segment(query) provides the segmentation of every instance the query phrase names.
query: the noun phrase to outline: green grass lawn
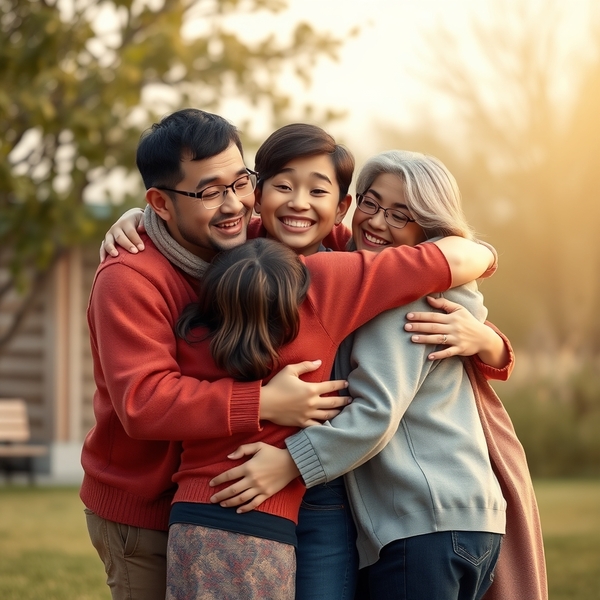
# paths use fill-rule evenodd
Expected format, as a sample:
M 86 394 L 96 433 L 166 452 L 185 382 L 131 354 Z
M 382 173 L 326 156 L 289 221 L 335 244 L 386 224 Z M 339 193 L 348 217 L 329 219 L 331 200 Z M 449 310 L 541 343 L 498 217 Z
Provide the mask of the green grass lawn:
M 59 488 L 12 486 L 0 485 L 0 599 L 6 600 L 110 600 L 102 566 L 88 538 L 82 506 L 75 488 Z M 544 531 L 550 590 L 550 600 L 597 600 L 600 594 L 600 480 L 548 481 L 536 481 L 536 487 Z
M 590 480 L 538 480 L 535 485 L 543 528 L 549 584 L 549 600 L 595 600 L 600 598 L 600 479 Z
M 0 491 L 0 599 L 10 600 L 110 600 L 110 593 L 105 581 L 103 567 L 88 537 L 82 503 L 75 488 L 57 488 L 14 486 L 1 486 Z

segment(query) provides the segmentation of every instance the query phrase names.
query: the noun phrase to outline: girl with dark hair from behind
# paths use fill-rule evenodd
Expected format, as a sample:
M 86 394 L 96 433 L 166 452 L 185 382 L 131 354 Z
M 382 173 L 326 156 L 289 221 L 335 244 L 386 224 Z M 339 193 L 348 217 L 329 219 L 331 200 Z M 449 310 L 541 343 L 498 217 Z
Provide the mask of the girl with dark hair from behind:
M 266 378 L 278 361 L 278 348 L 295 340 L 299 329 L 299 306 L 305 299 L 310 280 L 308 269 L 297 259 L 297 255 L 289 248 L 280 244 L 261 241 L 236 248 L 230 252 L 218 254 L 203 278 L 203 287 L 200 292 L 198 303 L 189 305 L 182 314 L 177 325 L 177 334 L 193 343 L 192 329 L 203 326 L 209 331 L 210 349 L 216 364 L 238 380 L 251 381 Z
M 346 336 L 379 313 L 450 285 L 447 265 L 440 265 L 439 251 L 429 246 L 392 250 L 384 256 L 372 253 L 322 253 L 303 258 L 278 242 L 260 238 L 217 255 L 203 278 L 201 301 L 183 314 L 178 331 L 191 342 L 179 345 L 181 373 L 209 381 L 229 376 L 267 381 L 281 368 L 318 348 L 322 366 L 305 378 L 318 383 L 329 375 L 338 346 Z M 179 469 L 173 479 L 177 486 L 171 512 L 167 558 L 167 599 L 269 598 L 291 600 L 295 593 L 295 529 L 299 508 L 305 488 L 299 477 L 263 502 L 257 510 L 245 513 L 209 501 L 222 486 L 211 487 L 210 481 L 234 463 L 229 456 L 238 445 L 261 441 L 283 449 L 285 439 L 299 430 L 262 421 L 260 432 L 254 426 L 251 432 L 184 442 Z M 488 268 L 493 254 L 473 243 L 474 262 L 457 277 L 454 269 L 452 284 L 457 284 Z M 242 401 L 231 406 L 242 412 L 247 408 Z

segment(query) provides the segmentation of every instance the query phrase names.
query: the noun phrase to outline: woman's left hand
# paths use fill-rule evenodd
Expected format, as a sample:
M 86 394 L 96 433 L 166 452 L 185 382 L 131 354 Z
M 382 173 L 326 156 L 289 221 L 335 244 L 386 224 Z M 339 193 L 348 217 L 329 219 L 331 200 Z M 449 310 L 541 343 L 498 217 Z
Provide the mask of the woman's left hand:
M 445 349 L 434 352 L 428 355 L 429 360 L 436 360 L 458 355 L 463 356 L 470 356 L 484 352 L 489 352 L 492 347 L 500 349 L 497 338 L 501 339 L 495 331 L 475 318 L 468 310 L 461 305 L 442 298 L 427 297 L 429 304 L 434 308 L 445 311 L 444 313 L 436 312 L 412 312 L 407 314 L 407 318 L 410 322 L 405 325 L 405 330 L 412 333 L 411 341 L 421 344 L 446 345 Z M 500 346 L 504 346 L 503 340 Z
M 233 460 L 241 459 L 245 456 L 253 456 L 244 463 L 226 471 L 213 479 L 209 484 L 213 487 L 236 480 L 233 484 L 213 495 L 210 500 L 224 507 L 230 507 L 239 506 L 236 512 L 241 513 L 249 512 L 254 509 L 267 499 L 282 489 L 300 474 L 288 450 L 277 448 L 261 442 L 257 442 L 240 446 L 237 450 L 227 457 Z

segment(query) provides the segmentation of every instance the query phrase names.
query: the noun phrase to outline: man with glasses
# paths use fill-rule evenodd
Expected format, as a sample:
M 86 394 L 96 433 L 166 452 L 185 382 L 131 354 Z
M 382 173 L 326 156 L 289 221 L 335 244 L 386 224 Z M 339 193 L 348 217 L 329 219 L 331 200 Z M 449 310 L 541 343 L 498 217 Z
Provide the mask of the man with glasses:
M 165 572 L 168 519 L 174 488 L 171 478 L 179 463 L 180 440 L 230 436 L 237 432 L 259 431 L 263 419 L 283 425 L 304 426 L 332 418 L 348 400 L 340 397 L 319 397 L 342 387 L 339 382 L 305 383 L 298 376 L 319 366 L 309 361 L 288 368 L 262 388 L 260 382 L 236 382 L 229 378 L 210 384 L 182 375 L 178 364 L 178 342 L 173 331 L 183 308 L 197 299 L 198 279 L 217 252 L 245 243 L 253 209 L 256 175 L 245 166 L 237 129 L 221 117 L 194 109 L 184 109 L 165 118 L 143 134 L 137 152 L 137 164 L 147 190 L 145 252 L 135 255 L 127 253 L 103 262 L 97 270 L 89 301 L 88 315 L 96 388 L 94 404 L 96 423 L 85 440 L 82 455 L 84 474 L 80 495 L 85 505 L 89 534 L 104 564 L 113 599 L 163 600 L 165 596 Z M 258 235 L 259 222 L 251 225 L 251 235 Z

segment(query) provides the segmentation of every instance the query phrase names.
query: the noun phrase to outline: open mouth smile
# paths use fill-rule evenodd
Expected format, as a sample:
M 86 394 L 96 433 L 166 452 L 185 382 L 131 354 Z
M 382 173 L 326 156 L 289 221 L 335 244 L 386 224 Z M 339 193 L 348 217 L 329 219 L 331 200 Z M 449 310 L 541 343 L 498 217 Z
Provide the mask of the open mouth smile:
M 217 227 L 226 228 L 231 228 L 236 226 L 240 223 L 241 219 L 237 219 L 237 220 L 232 222 L 222 223 L 218 224 Z
M 364 230 L 363 231 L 363 236 L 366 241 L 371 244 L 381 246 L 389 245 L 391 243 L 387 241 Z
M 213 224 L 213 226 L 224 232 L 230 232 L 234 233 L 236 229 L 238 229 L 243 226 L 243 216 L 241 215 L 235 218 Z
M 315 222 L 311 220 L 307 219 L 301 219 L 289 217 L 283 217 L 279 219 L 283 225 L 290 228 L 301 229 L 307 229 L 311 227 Z

